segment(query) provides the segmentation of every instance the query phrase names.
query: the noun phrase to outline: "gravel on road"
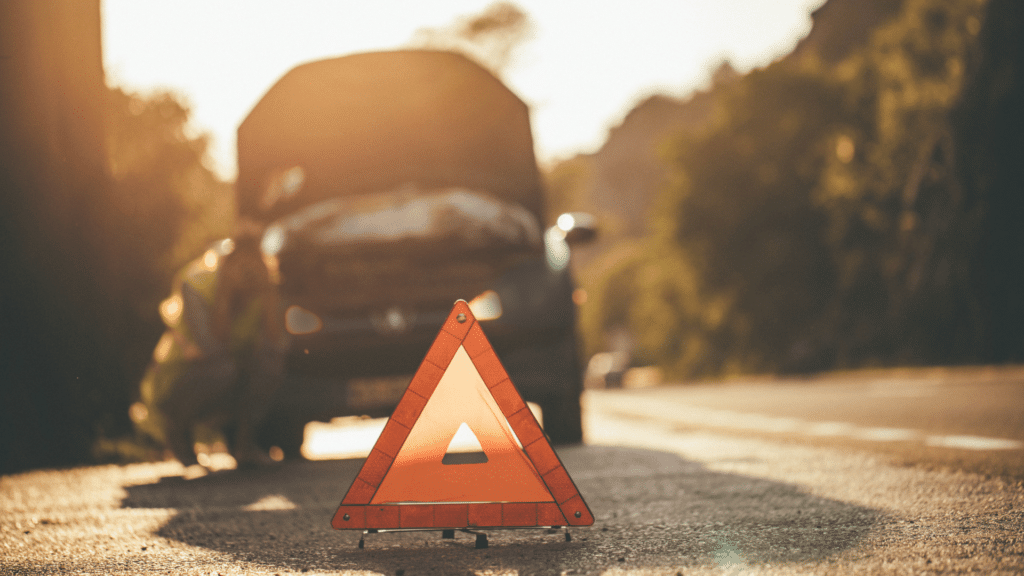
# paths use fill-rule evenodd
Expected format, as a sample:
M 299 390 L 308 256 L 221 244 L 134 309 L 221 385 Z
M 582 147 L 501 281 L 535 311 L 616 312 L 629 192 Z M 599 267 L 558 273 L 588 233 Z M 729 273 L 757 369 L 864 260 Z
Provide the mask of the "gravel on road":
M 897 574 L 1024 574 L 1024 483 L 1011 478 L 897 465 L 869 452 L 681 429 L 658 421 L 627 418 L 591 404 L 587 424 L 588 445 L 558 451 L 595 515 L 595 526 L 571 530 L 572 541 L 538 530 L 492 531 L 489 549 L 475 550 L 471 535 L 443 541 L 435 532 L 391 533 L 367 537 L 365 550 L 357 549 L 358 533 L 332 530 L 328 522 L 362 462 L 358 459 L 291 463 L 258 471 L 226 470 L 191 478 L 174 462 L 37 471 L 0 477 L 0 574 L 378 574 L 408 576 L 427 574 Z

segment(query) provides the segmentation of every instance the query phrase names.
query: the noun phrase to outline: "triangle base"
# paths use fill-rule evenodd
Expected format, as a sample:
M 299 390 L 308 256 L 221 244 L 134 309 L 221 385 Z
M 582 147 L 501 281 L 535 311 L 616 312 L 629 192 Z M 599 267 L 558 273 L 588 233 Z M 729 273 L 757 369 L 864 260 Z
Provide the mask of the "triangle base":
M 459 503 L 360 505 L 341 505 L 332 520 L 332 527 L 336 529 L 444 529 L 566 526 L 581 523 L 567 521 L 558 505 L 552 502 L 518 502 L 514 503 Z M 589 513 L 581 502 L 581 516 Z

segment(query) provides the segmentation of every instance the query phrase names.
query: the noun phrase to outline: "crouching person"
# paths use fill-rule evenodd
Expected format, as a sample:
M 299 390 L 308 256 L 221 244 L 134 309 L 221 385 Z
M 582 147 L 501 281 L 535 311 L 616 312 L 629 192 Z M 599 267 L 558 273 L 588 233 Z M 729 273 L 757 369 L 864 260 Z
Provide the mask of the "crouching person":
M 160 312 L 168 328 L 154 352 L 154 360 L 141 385 L 142 400 L 148 409 L 147 421 L 139 425 L 167 446 L 186 467 L 197 463 L 194 443 L 197 426 L 223 433 L 232 454 L 240 467 L 265 464 L 273 461 L 256 443 L 256 430 L 269 410 L 282 381 L 284 338 L 281 327 L 277 290 L 259 248 L 259 235 L 252 231 L 243 231 L 234 238 L 217 244 L 200 258 L 186 266 L 176 279 L 174 294 L 162 303 Z

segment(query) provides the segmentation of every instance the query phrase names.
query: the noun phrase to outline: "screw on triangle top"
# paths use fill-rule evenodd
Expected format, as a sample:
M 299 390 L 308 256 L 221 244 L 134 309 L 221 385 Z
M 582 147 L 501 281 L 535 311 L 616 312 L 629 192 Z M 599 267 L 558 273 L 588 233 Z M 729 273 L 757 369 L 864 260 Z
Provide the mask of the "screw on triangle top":
M 383 530 L 396 529 L 451 529 L 593 525 L 594 517 L 504 368 L 465 301 L 457 301 L 331 521 L 335 529 Z

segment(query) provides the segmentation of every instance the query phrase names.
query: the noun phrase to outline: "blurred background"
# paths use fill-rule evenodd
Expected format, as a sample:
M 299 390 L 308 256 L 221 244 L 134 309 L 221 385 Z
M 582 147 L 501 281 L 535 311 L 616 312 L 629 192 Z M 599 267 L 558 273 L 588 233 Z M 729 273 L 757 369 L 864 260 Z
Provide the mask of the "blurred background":
M 221 13 L 187 4 L 13 0 L 0 4 L 0 419 L 0 472 L 148 456 L 132 450 L 129 408 L 163 326 L 157 309 L 176 270 L 235 227 L 233 130 L 272 82 L 297 63 L 351 52 L 412 46 L 461 50 L 491 69 L 531 106 L 537 148 L 548 191 L 548 225 L 563 211 L 587 211 L 597 216 L 602 236 L 575 255 L 580 332 L 593 371 L 603 375 L 639 366 L 656 381 L 689 382 L 746 374 L 797 374 L 866 367 L 1020 363 L 1024 358 L 1024 45 L 1024 7 L 1013 0 L 822 0 L 784 2 L 640 3 L 604 8 L 567 2 L 561 11 L 536 3 L 455 2 L 423 12 L 397 1 L 372 12 L 344 3 L 298 9 L 274 2 L 262 10 L 229 2 Z

